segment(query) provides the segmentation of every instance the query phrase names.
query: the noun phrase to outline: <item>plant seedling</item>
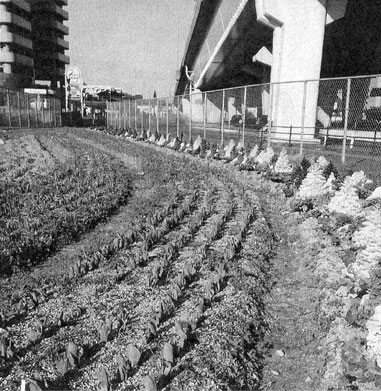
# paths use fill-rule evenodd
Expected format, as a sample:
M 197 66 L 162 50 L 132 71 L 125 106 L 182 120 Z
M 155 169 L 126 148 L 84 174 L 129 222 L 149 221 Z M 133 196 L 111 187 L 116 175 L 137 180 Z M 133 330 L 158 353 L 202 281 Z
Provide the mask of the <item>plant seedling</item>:
M 110 387 L 109 378 L 107 373 L 104 367 L 102 366 L 100 369 L 98 376 L 99 384 L 99 390 L 102 391 L 110 391 Z
M 74 367 L 78 366 L 79 362 L 79 351 L 78 347 L 75 343 L 71 342 L 69 342 L 66 349 L 66 355 L 71 365 Z
M 130 363 L 132 369 L 133 368 L 139 363 L 139 362 L 141 355 L 141 354 L 138 348 L 131 344 L 130 344 L 127 349 L 127 357 Z
M 128 376 L 128 372 L 130 368 L 130 364 L 125 360 L 123 356 L 119 353 L 116 358 L 118 365 L 118 371 L 120 379 L 122 382 L 126 381 Z
M 152 375 L 148 375 L 143 378 L 143 384 L 145 388 L 145 391 L 157 391 L 157 389 L 155 379 Z
M 65 356 L 60 360 L 59 360 L 56 366 L 58 372 L 63 376 L 65 376 L 67 372 L 68 374 L 69 368 L 69 361 L 67 357 Z
M 175 320 L 175 331 L 178 336 L 180 339 L 179 347 L 182 348 L 184 347 L 185 342 L 187 339 L 187 335 L 184 331 L 183 326 L 181 322 L 177 320 Z
M 164 344 L 164 345 L 161 352 L 161 359 L 160 361 L 161 373 L 166 376 L 170 373 L 172 366 L 174 362 L 174 351 L 173 346 L 171 342 L 168 342 Z
M 112 330 L 112 323 L 110 319 L 108 317 L 105 322 L 101 322 L 101 323 L 98 328 L 98 332 L 100 337 L 100 342 L 107 342 L 110 334 Z

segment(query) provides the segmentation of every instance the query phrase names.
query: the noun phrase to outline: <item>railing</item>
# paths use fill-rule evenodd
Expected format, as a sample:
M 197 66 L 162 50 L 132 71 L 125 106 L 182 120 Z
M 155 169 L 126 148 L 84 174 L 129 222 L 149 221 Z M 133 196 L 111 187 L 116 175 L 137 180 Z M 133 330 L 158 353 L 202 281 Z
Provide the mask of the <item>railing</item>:
M 22 91 L 0 88 L 0 126 L 7 128 L 27 128 L 50 127 L 58 127 L 62 125 L 61 116 L 61 101 L 59 98 L 52 96 L 40 94 L 33 94 L 25 93 Z
M 243 144 L 245 148 L 250 149 L 256 144 L 288 149 L 296 153 L 324 154 L 339 164 L 344 164 L 354 169 L 363 169 L 381 180 L 381 75 L 366 76 L 255 85 L 204 92 L 197 91 L 193 93 L 174 97 L 115 102 L 107 103 L 107 126 L 121 129 L 134 128 L 139 132 L 144 129 L 171 137 L 177 136 L 185 141 L 194 140 L 199 135 L 208 141 L 222 146 L 232 139 Z

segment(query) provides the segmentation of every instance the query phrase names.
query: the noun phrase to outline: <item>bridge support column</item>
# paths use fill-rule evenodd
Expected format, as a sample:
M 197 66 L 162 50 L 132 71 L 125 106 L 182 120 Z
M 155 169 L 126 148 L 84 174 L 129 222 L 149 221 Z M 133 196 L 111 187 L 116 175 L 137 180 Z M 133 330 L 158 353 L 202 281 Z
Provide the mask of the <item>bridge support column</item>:
M 273 29 L 273 56 L 270 83 L 316 79 L 320 77 L 323 44 L 326 20 L 326 0 L 284 0 L 280 2 L 275 0 L 256 0 L 257 19 Z M 304 127 L 304 141 L 313 140 L 314 136 L 319 82 L 308 83 L 304 100 L 304 83 L 274 84 L 273 89 L 271 118 L 273 125 L 273 139 L 289 139 L 289 131 L 291 124 L 295 132 L 295 139 L 300 138 L 302 123 Z M 301 120 L 304 113 L 304 122 Z

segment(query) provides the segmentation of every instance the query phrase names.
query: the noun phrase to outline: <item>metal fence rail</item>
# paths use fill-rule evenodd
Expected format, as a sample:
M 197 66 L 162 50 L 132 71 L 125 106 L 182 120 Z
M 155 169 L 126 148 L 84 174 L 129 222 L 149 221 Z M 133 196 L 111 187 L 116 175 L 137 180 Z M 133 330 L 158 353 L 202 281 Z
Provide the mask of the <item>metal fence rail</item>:
M 119 102 L 107 102 L 107 127 L 120 129 L 135 128 L 139 134 L 144 130 L 172 137 L 176 136 L 185 141 L 195 140 L 198 135 L 217 145 L 226 145 L 232 138 L 236 143 L 241 142 L 246 149 L 250 149 L 256 144 L 263 146 L 271 146 L 275 149 L 287 148 L 291 153 L 325 155 L 338 164 L 343 164 L 352 169 L 363 169 L 374 179 L 381 183 L 381 75 L 366 76 L 253 85 L 205 92 L 196 91 L 180 96 Z
M 62 125 L 61 112 L 61 100 L 57 97 L 45 95 L 24 93 L 23 91 L 0 88 L 0 126 L 7 128 L 26 128 L 49 127 L 57 127 Z

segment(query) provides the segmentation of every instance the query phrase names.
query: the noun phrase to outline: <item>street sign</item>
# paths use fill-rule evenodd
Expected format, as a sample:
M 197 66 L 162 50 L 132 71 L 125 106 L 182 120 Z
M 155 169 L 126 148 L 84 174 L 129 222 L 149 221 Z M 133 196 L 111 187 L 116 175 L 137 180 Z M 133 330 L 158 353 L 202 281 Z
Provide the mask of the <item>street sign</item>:
M 67 111 L 69 108 L 69 101 L 81 101 L 81 106 L 83 105 L 82 100 L 82 96 L 83 82 L 81 73 L 80 69 L 76 66 L 70 66 L 66 69 L 65 74 L 66 96 L 66 105 Z

